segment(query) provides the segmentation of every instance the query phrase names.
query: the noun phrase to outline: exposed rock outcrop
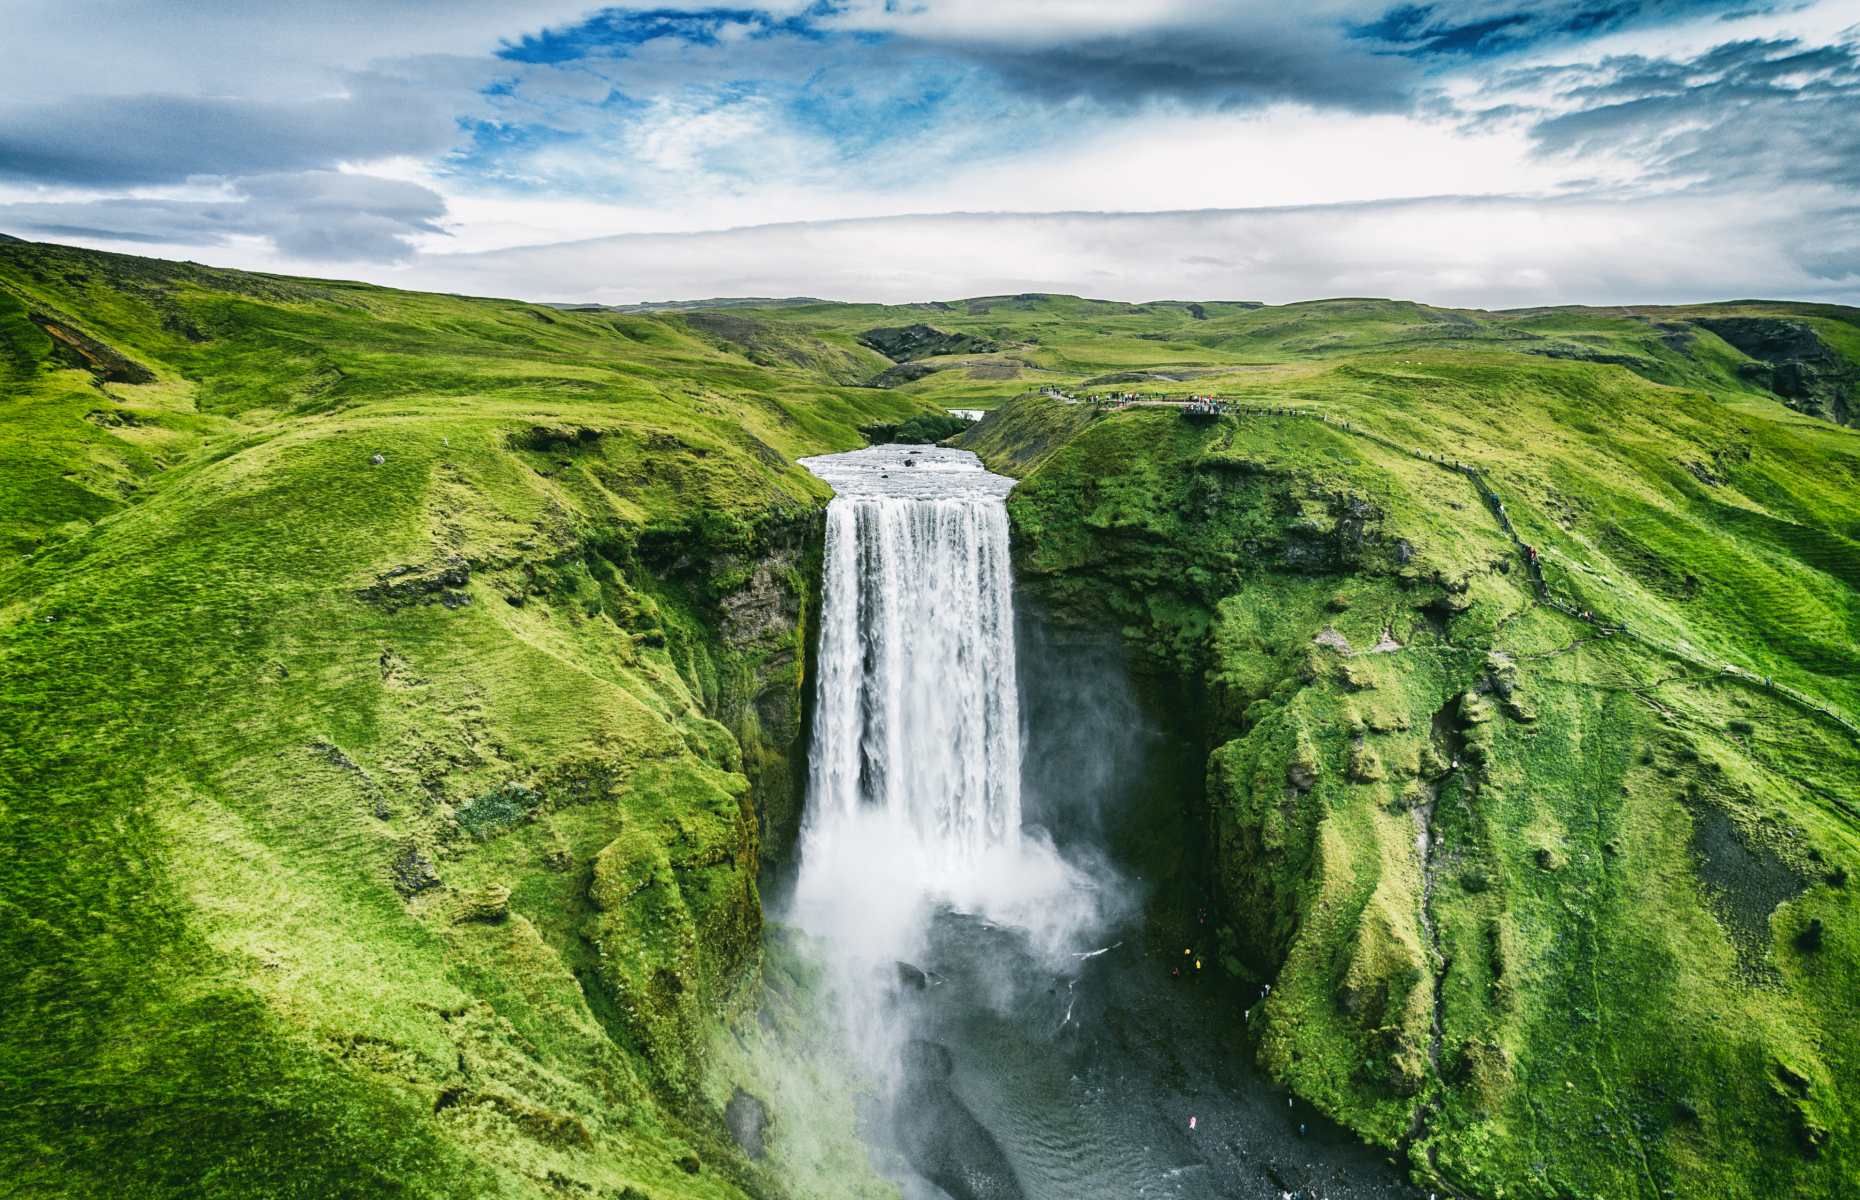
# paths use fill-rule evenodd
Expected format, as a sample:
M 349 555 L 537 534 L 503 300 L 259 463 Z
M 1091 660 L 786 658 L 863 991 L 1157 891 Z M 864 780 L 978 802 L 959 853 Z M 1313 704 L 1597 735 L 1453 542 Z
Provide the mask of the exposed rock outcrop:
M 1842 424 L 1860 424 L 1860 368 L 1830 347 L 1809 324 L 1779 317 L 1741 317 L 1701 318 L 1695 322 L 1752 359 L 1741 368 L 1746 377 L 1776 394 L 1795 410 Z
M 155 379 L 153 372 L 102 342 L 43 312 L 33 312 L 29 319 L 52 339 L 61 355 L 72 365 L 88 369 L 101 381 L 131 384 L 149 383 Z
M 1000 348 L 995 342 L 974 335 L 947 332 L 922 323 L 908 326 L 872 328 L 859 335 L 858 342 L 899 363 L 951 354 L 984 354 L 994 352 Z

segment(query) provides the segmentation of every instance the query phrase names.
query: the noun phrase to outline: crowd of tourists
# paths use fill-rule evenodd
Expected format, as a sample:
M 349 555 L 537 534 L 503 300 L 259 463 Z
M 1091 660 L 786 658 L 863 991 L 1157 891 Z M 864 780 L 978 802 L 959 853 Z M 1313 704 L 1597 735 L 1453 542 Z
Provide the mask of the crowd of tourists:
M 1087 404 L 1100 411 L 1116 411 L 1136 405 L 1177 407 L 1190 416 L 1220 416 L 1232 411 L 1232 404 L 1213 395 L 1199 394 L 1186 396 L 1132 391 L 1074 393 L 1054 384 L 1040 388 L 1040 394 L 1071 404 Z

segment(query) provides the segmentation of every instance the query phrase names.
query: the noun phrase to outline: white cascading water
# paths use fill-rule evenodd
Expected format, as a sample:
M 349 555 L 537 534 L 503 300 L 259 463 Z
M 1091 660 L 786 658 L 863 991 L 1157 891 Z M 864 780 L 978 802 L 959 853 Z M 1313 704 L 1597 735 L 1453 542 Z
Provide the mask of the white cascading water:
M 948 909 L 1026 931 L 1031 947 L 1053 953 L 1089 917 L 1091 887 L 1060 859 L 1043 835 L 1021 826 L 1021 737 L 1006 497 L 1015 481 L 986 472 L 970 453 L 933 447 L 882 446 L 802 461 L 836 490 L 827 515 L 825 573 L 809 783 L 792 920 L 818 939 L 840 976 L 840 1000 L 857 1048 L 881 1062 L 898 1035 L 885 1019 L 884 984 L 896 981 L 896 964 L 922 954 L 933 913 Z
M 855 465 L 849 456 L 809 463 L 842 492 L 828 507 L 824 599 L 819 660 L 819 691 L 810 767 L 808 847 L 830 838 L 870 806 L 913 832 L 923 851 L 951 867 L 1019 837 L 1020 737 L 1006 512 L 1001 498 L 1010 482 L 948 457 L 950 451 L 917 451 L 909 468 L 893 462 L 896 451 Z

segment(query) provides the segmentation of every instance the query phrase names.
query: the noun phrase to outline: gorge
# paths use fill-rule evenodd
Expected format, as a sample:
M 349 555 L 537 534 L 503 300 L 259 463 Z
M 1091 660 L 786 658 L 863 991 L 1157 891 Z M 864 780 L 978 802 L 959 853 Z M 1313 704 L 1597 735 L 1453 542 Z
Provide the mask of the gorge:
M 827 512 L 819 664 L 799 873 L 786 916 L 821 946 L 861 1072 L 875 1084 L 877 1148 L 894 1150 L 917 1176 L 955 1199 L 1275 1195 L 1294 1189 L 1340 1198 L 1408 1195 L 1385 1164 L 1244 1068 L 1245 1049 L 1227 1025 L 1213 963 L 1168 948 L 1184 937 L 1212 956 L 1207 929 L 1165 914 L 1189 901 L 1187 879 L 1143 881 L 1139 852 L 1118 832 L 1134 818 L 1178 833 L 1162 870 L 1193 876 L 1193 842 L 1179 835 L 1200 817 L 1199 789 L 1156 790 L 1161 753 L 1115 648 L 1091 637 L 1060 646 L 1035 614 L 1015 615 L 1006 495 L 1015 481 L 985 472 L 971 452 L 937 447 L 880 446 L 803 462 L 836 490 Z M 1022 821 L 1023 758 L 1038 764 L 1042 822 Z M 1019 670 L 1023 636 L 1037 652 L 1030 678 Z M 1029 689 L 1058 702 L 1022 712 Z M 1023 754 L 1022 737 L 1066 743 Z

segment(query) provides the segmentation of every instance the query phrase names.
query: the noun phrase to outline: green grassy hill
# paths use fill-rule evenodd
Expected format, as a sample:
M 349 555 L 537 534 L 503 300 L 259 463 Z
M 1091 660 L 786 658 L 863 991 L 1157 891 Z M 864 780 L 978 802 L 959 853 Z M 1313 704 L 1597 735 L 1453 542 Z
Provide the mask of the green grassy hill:
M 756 1089 L 763 1023 L 802 1025 L 796 963 L 763 955 L 757 864 L 785 852 L 799 804 L 799 740 L 825 488 L 792 463 L 952 406 L 997 409 L 964 442 L 1024 481 L 1010 502 L 1024 582 L 1066 619 L 1122 629 L 1149 670 L 1185 679 L 1205 698 L 1191 721 L 1210 749 L 1204 816 L 1221 889 L 1218 962 L 1273 993 L 1252 1024 L 1269 1070 L 1441 1188 L 1474 1196 L 1836 1196 L 1860 1188 L 1860 881 L 1860 433 L 1853 429 L 1860 312 L 1754 301 L 1679 309 L 1464 312 L 1375 299 L 1272 306 L 1017 296 L 895 307 L 792 302 L 626 313 L 408 293 L 10 242 L 0 246 L 0 902 L 0 1178 L 27 1196 L 777 1196 L 874 1191 L 833 1088 L 757 1162 L 736 1151 L 721 1115 L 735 1085 Z M 1166 408 L 1101 412 L 1034 394 L 1042 387 L 1220 392 L 1261 410 L 1197 424 Z M 927 358 L 873 332 L 925 325 Z
M 1723 353 L 1700 337 L 1680 351 L 1634 338 L 1632 320 L 1561 312 L 1486 321 L 1612 340 L 1631 363 L 1552 354 L 1486 330 L 1434 337 L 1435 318 L 1390 322 L 1388 306 L 1329 306 L 1336 330 L 1302 313 L 1270 328 L 1314 349 L 1314 358 L 1224 382 L 1246 410 L 1205 424 L 1153 407 L 1104 414 L 1037 395 L 1010 402 L 963 441 L 1024 481 L 1010 500 L 1026 582 L 1076 621 L 1117 625 L 1158 670 L 1200 682 L 1209 745 L 1207 813 L 1225 918 L 1214 949 L 1233 973 L 1273 988 L 1252 1025 L 1270 1072 L 1365 1136 L 1407 1156 L 1426 1185 L 1477 1196 L 1841 1196 L 1860 1186 L 1854 1096 L 1860 1087 L 1860 669 L 1860 436 L 1739 388 Z
M 794 819 L 800 687 L 823 487 L 792 464 L 797 455 L 861 445 L 857 424 L 910 417 L 922 405 L 887 393 L 846 393 L 803 373 L 757 366 L 666 318 L 598 314 L 243 274 L 40 246 L 0 246 L 0 489 L 0 837 L 6 978 L 0 997 L 0 1172 L 26 1195 L 414 1196 L 779 1194 L 781 1185 L 730 1147 L 698 1051 L 759 990 L 758 842 Z

